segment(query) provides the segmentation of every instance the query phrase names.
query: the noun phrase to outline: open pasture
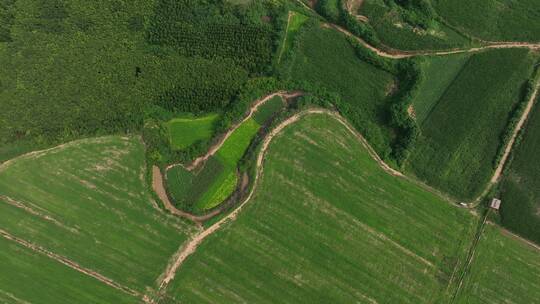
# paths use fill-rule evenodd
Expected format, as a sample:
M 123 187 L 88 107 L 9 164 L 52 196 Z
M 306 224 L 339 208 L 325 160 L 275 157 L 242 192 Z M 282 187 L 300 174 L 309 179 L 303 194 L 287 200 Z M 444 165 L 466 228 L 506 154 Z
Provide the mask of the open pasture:
M 200 140 L 209 140 L 213 134 L 213 128 L 215 121 L 220 117 L 216 114 L 211 114 L 206 116 L 197 118 L 175 118 L 166 123 L 169 133 L 169 138 L 172 149 L 179 150 L 186 148 Z
M 166 214 L 157 208 L 147 189 L 145 178 L 144 147 L 138 139 L 112 136 L 72 142 L 45 152 L 23 156 L 0 166 L 0 229 L 28 242 L 35 244 L 75 262 L 83 267 L 97 272 L 124 286 L 143 293 L 148 286 L 152 286 L 178 247 L 193 231 L 193 227 L 183 220 Z M 65 285 L 68 281 L 63 281 L 58 277 L 59 285 Z M 53 270 L 57 272 L 68 272 L 65 270 Z M 82 294 L 86 287 L 81 285 Z M 77 277 L 67 274 L 66 280 L 70 277 Z
M 472 36 L 490 41 L 507 41 L 540 42 L 540 7 L 537 0 L 521 0 L 517 1 L 497 0 L 433 0 L 432 2 L 438 14 L 452 25 Z
M 444 301 L 454 288 L 453 272 L 461 269 L 476 221 L 466 210 L 457 208 L 403 178 L 396 178 L 381 169 L 364 147 L 346 128 L 333 118 L 325 115 L 311 115 L 286 128 L 270 145 L 264 165 L 264 172 L 252 199 L 234 222 L 229 224 L 206 239 L 178 270 L 176 278 L 168 287 L 168 293 L 179 301 L 189 303 L 325 303 L 430 303 Z
M 448 85 L 444 91 L 435 87 L 423 87 L 428 93 L 420 92 L 425 104 L 434 104 L 421 125 L 421 135 L 408 161 L 406 169 L 425 182 L 462 200 L 471 200 L 481 192 L 493 173 L 495 160 L 502 143 L 501 138 L 507 126 L 513 110 L 522 99 L 522 88 L 530 76 L 535 58 L 525 50 L 492 50 L 492 51 L 475 54 L 466 63 L 451 82 L 444 80 Z M 432 94 L 435 90 L 443 93 L 437 101 L 426 100 L 426 95 L 436 98 L 439 94 Z M 425 78 L 438 77 L 439 71 L 431 71 Z

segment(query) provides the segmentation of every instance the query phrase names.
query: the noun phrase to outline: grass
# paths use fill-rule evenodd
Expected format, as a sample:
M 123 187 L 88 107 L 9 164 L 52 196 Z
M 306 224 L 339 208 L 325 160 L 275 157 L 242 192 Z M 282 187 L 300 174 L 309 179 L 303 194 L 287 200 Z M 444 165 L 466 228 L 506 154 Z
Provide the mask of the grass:
M 388 155 L 392 138 L 392 132 L 388 126 L 389 102 L 387 98 L 395 84 L 395 79 L 393 75 L 359 59 L 356 55 L 355 51 L 344 35 L 333 29 L 323 28 L 319 23 L 313 23 L 303 26 L 297 38 L 296 47 L 291 60 L 284 69 L 285 77 L 291 80 L 308 82 L 317 87 L 321 87 L 333 92 L 337 92 L 349 108 L 345 114 L 350 120 L 359 122 L 355 126 L 364 134 L 380 155 Z
M 495 159 L 501 143 L 501 136 L 504 132 L 511 112 L 520 100 L 522 87 L 531 74 L 534 57 L 525 50 L 494 50 L 474 55 L 464 66 L 437 101 L 432 101 L 435 105 L 423 122 L 421 129 L 421 135 L 406 165 L 407 170 L 433 186 L 446 192 L 459 199 L 468 200 L 472 199 L 481 192 L 493 173 Z M 426 75 L 427 79 L 438 76 Z
M 497 0 L 457 0 L 453 1 L 439 0 L 432 1 L 437 13 L 444 18 L 447 22 L 461 30 L 471 35 L 485 40 L 498 41 L 521 41 L 540 42 L 540 9 L 536 0 L 505 1 Z
M 175 118 L 166 123 L 169 133 L 171 147 L 176 150 L 181 150 L 186 148 L 198 141 L 203 140 L 209 140 L 213 134 L 213 128 L 215 121 L 220 117 L 216 114 L 211 114 L 206 116 L 198 118 Z
M 540 276 L 540 256 L 539 251 L 521 241 L 504 234 L 499 228 L 488 225 L 478 246 L 472 267 L 455 302 L 457 304 L 473 304 L 488 303 L 492 304 L 515 303 L 536 303 L 540 297 L 540 286 L 537 281 Z
M 0 194 L 20 203 L 28 209 L 16 207 L 3 197 L 0 201 L 0 228 L 18 237 L 39 245 L 57 254 L 64 256 L 117 282 L 140 292 L 144 292 L 148 286 L 152 286 L 167 264 L 169 258 L 192 231 L 192 226 L 183 220 L 163 213 L 152 206 L 152 198 L 146 189 L 144 147 L 138 139 L 112 136 L 73 142 L 45 153 L 20 158 L 0 168 Z M 59 285 L 77 286 L 59 277 Z M 78 286 L 84 290 L 85 285 Z
M 369 20 L 368 24 L 373 27 L 378 37 L 382 43 L 389 47 L 401 50 L 438 50 L 455 48 L 465 46 L 469 44 L 468 40 L 456 31 L 440 22 L 434 21 L 430 28 L 426 30 L 415 27 L 407 23 L 402 17 L 400 12 L 396 9 L 392 9 L 387 6 L 383 0 L 365 0 L 362 5 L 359 13 L 366 16 Z
M 522 140 L 513 152 L 513 157 L 501 184 L 501 196 L 503 203 L 500 209 L 502 224 L 506 227 L 523 236 L 539 244 L 540 244 L 540 160 L 538 152 L 540 148 L 540 107 L 536 104 L 526 125 Z
M 279 96 L 275 96 L 259 107 L 253 117 L 253 118 L 259 125 L 263 125 L 284 107 L 284 100 Z
M 174 201 L 181 207 L 185 209 L 196 213 L 200 213 L 213 208 L 217 206 L 229 197 L 234 191 L 238 182 L 236 173 L 238 164 L 245 153 L 251 142 L 261 127 L 257 120 L 264 121 L 270 117 L 278 108 L 278 101 L 282 106 L 282 100 L 280 98 L 270 100 L 259 108 L 254 114 L 254 117 L 250 118 L 235 130 L 227 139 L 220 148 L 215 155 L 211 157 L 200 171 L 196 172 L 190 172 L 180 166 L 174 167 L 167 172 L 167 186 L 170 194 Z
M 293 47 L 293 45 L 296 35 L 300 28 L 300 27 L 310 18 L 302 14 L 294 11 L 289 11 L 287 30 L 283 41 L 281 50 L 279 55 L 278 62 L 279 63 L 283 55 L 290 51 Z
M 270 145 L 264 167 L 264 173 L 252 199 L 234 222 L 227 225 L 203 242 L 194 254 L 186 260 L 169 286 L 168 293 L 183 303 L 328 303 L 350 303 L 376 301 L 380 303 L 435 303 L 448 298 L 447 286 L 455 267 L 461 268 L 476 221 L 467 211 L 450 205 L 437 196 L 404 179 L 391 176 L 382 170 L 358 141 L 353 140 L 349 131 L 331 117 L 312 114 L 284 130 Z
M 0 279 L 0 303 L 137 303 L 138 299 L 125 294 L 90 277 L 78 272 L 42 255 L 38 254 L 7 240 L 0 238 Z
M 458 55 L 441 56 L 427 57 L 422 64 L 423 70 L 425 75 L 429 75 L 421 83 L 418 90 L 418 93 L 413 102 L 416 120 L 421 126 L 438 102 L 445 93 L 450 84 L 457 78 L 457 76 L 470 58 L 470 55 L 464 54 L 460 54 Z

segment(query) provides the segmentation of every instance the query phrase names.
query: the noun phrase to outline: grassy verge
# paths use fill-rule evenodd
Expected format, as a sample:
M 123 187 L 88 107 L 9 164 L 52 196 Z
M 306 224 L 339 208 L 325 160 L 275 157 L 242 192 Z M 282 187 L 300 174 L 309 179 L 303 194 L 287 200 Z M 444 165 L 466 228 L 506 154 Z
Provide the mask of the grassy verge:
M 207 140 L 211 138 L 213 134 L 214 124 L 219 117 L 216 113 L 198 118 L 175 118 L 166 123 L 169 133 L 170 144 L 174 150 L 180 150 L 185 148 L 200 140 Z

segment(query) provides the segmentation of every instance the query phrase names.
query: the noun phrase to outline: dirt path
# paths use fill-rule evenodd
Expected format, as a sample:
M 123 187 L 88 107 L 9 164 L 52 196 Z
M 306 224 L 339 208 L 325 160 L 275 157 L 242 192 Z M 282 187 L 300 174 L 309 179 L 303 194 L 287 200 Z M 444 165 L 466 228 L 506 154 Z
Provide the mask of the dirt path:
M 16 200 L 4 195 L 0 195 L 0 200 L 7 204 L 19 209 L 23 210 L 28 213 L 40 218 L 46 221 L 50 222 L 59 227 L 67 230 L 73 233 L 80 234 L 77 228 L 69 227 L 63 223 L 51 216 L 47 214 L 47 212 L 41 208 L 34 206 L 31 207 L 26 204 Z
M 335 24 L 327 24 L 327 27 L 333 28 L 354 39 L 363 46 L 374 52 L 381 57 L 393 59 L 401 59 L 422 56 L 443 56 L 455 54 L 479 52 L 490 49 L 500 49 L 523 48 L 534 50 L 540 50 L 540 44 L 517 42 L 511 42 L 495 43 L 483 46 L 463 49 L 456 49 L 444 51 L 403 51 L 392 49 L 387 51 L 379 49 L 371 45 L 361 38 L 353 34 L 347 30 Z
M 228 138 L 232 135 L 231 134 L 245 122 L 252 117 L 259 107 L 274 97 L 279 96 L 285 99 L 288 99 L 300 96 L 304 93 L 300 92 L 292 92 L 281 91 L 274 93 L 270 94 L 254 102 L 245 116 L 243 120 L 234 125 L 212 146 L 211 146 L 206 154 L 202 156 L 197 158 L 189 164 L 184 167 L 190 171 L 203 163 L 217 152 Z M 166 168 L 167 170 L 177 165 L 171 165 Z
M 140 293 L 128 287 L 124 286 L 101 274 L 93 270 L 85 268 L 73 261 L 63 256 L 51 252 L 44 248 L 40 246 L 19 238 L 11 234 L 4 230 L 0 229 L 0 236 L 8 240 L 15 242 L 24 247 L 53 259 L 62 264 L 66 266 L 79 272 L 92 277 L 103 283 L 130 295 L 138 297 L 142 297 Z M 146 301 L 146 298 L 143 299 Z
M 266 153 L 271 142 L 280 132 L 288 126 L 294 123 L 304 116 L 314 114 L 326 114 L 336 119 L 348 129 L 367 149 L 369 153 L 385 171 L 392 175 L 396 176 L 405 177 L 402 173 L 391 168 L 383 161 L 379 157 L 363 137 L 344 119 L 338 113 L 323 109 L 310 109 L 294 115 L 282 122 L 269 133 L 264 139 L 259 153 L 257 157 L 256 164 L 257 173 L 253 182 L 253 186 L 248 195 L 236 209 L 226 216 L 208 228 L 193 237 L 189 242 L 184 245 L 178 253 L 174 256 L 174 260 L 167 267 L 165 271 L 159 280 L 159 290 L 164 290 L 167 286 L 174 278 L 177 271 L 185 260 L 194 252 L 204 239 L 218 230 L 225 224 L 236 219 L 237 216 L 251 199 L 258 185 L 264 169 L 263 164 Z
M 152 168 L 152 186 L 154 191 L 158 196 L 163 203 L 164 207 L 173 214 L 190 220 L 197 224 L 200 228 L 203 222 L 218 214 L 221 210 L 217 209 L 205 215 L 199 216 L 194 215 L 184 211 L 177 209 L 171 202 L 168 196 L 164 186 L 163 177 L 161 171 L 155 164 Z
M 513 131 L 512 135 L 506 146 L 502 157 L 490 181 L 483 191 L 474 201 L 469 204 L 469 208 L 475 208 L 481 203 L 483 198 L 488 194 L 493 185 L 497 183 L 501 177 L 504 168 L 508 160 L 508 158 L 513 148 L 518 135 L 528 118 L 539 95 L 540 89 L 540 79 L 536 84 L 536 85 L 524 111 Z

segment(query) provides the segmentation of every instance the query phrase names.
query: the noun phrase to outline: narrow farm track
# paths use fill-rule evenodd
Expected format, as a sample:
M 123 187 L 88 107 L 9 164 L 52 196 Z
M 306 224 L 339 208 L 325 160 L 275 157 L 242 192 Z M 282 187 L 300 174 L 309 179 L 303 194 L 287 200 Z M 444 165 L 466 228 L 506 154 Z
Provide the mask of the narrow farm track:
M 505 148 L 503 155 L 492 176 L 489 183 L 485 188 L 483 192 L 471 203 L 469 205 L 470 208 L 475 208 L 481 203 L 483 198 L 487 195 L 490 190 L 492 186 L 498 182 L 501 176 L 507 162 L 510 154 L 514 146 L 516 140 L 519 134 L 528 118 L 539 95 L 540 89 L 540 79 L 536 84 L 530 98 L 527 102 L 526 108 L 523 113 L 513 131 L 512 135 Z
M 386 172 L 391 175 L 410 179 L 398 171 L 393 169 L 384 162 L 375 152 L 361 134 L 356 131 L 348 122 L 337 113 L 324 109 L 309 109 L 292 116 L 281 123 L 271 131 L 264 139 L 262 143 L 261 148 L 257 156 L 256 165 L 257 172 L 254 178 L 253 186 L 245 199 L 229 214 L 195 236 L 188 242 L 176 253 L 164 272 L 160 277 L 158 285 L 160 291 L 166 290 L 167 286 L 174 278 L 178 270 L 186 259 L 195 252 L 198 246 L 203 242 L 205 238 L 219 230 L 223 225 L 236 219 L 238 215 L 251 199 L 258 185 L 264 169 L 263 165 L 266 153 L 272 140 L 284 129 L 288 126 L 296 122 L 301 118 L 307 115 L 319 114 L 328 115 L 337 120 L 349 130 L 356 139 L 360 141 L 367 150 L 370 155 L 379 165 Z
M 125 293 L 133 296 L 140 297 L 141 295 L 139 292 L 118 283 L 93 270 L 83 267 L 77 263 L 71 260 L 66 257 L 56 254 L 40 246 L 27 241 L 17 237 L 2 229 L 0 229 L 0 236 L 6 239 L 14 242 L 20 245 L 33 251 L 46 256 L 68 267 L 86 275 L 92 277 L 105 284 L 121 291 Z M 146 302 L 146 296 L 142 300 Z
M 176 166 L 183 166 L 186 170 L 191 171 L 202 165 L 213 155 L 218 151 L 235 130 L 239 128 L 243 123 L 252 117 L 259 107 L 276 96 L 278 96 L 286 100 L 303 95 L 303 92 L 297 91 L 293 92 L 279 91 L 267 95 L 255 101 L 252 105 L 243 119 L 232 127 L 212 146 L 210 148 L 206 154 L 194 160 L 193 162 L 186 166 L 182 164 L 174 164 L 167 166 L 165 170 L 168 170 Z M 153 166 L 152 171 L 152 187 L 154 191 L 158 196 L 167 210 L 173 214 L 188 219 L 201 227 L 202 223 L 219 214 L 229 207 L 222 204 L 217 208 L 206 214 L 202 215 L 195 215 L 176 208 L 169 197 L 165 188 L 164 179 L 162 172 L 157 166 Z
M 339 31 L 352 38 L 365 47 L 377 54 L 378 56 L 391 59 L 401 59 L 422 56 L 442 56 L 455 54 L 479 52 L 491 49 L 502 49 L 523 48 L 533 50 L 540 50 L 540 43 L 518 42 L 497 42 L 485 41 L 485 45 L 477 47 L 458 49 L 454 49 L 442 51 L 433 51 L 429 50 L 425 51 L 406 51 L 390 48 L 387 50 L 380 49 L 374 46 L 340 26 L 332 23 L 326 23 L 325 26 Z M 305 8 L 320 16 L 315 10 L 307 5 L 301 0 L 296 0 Z

